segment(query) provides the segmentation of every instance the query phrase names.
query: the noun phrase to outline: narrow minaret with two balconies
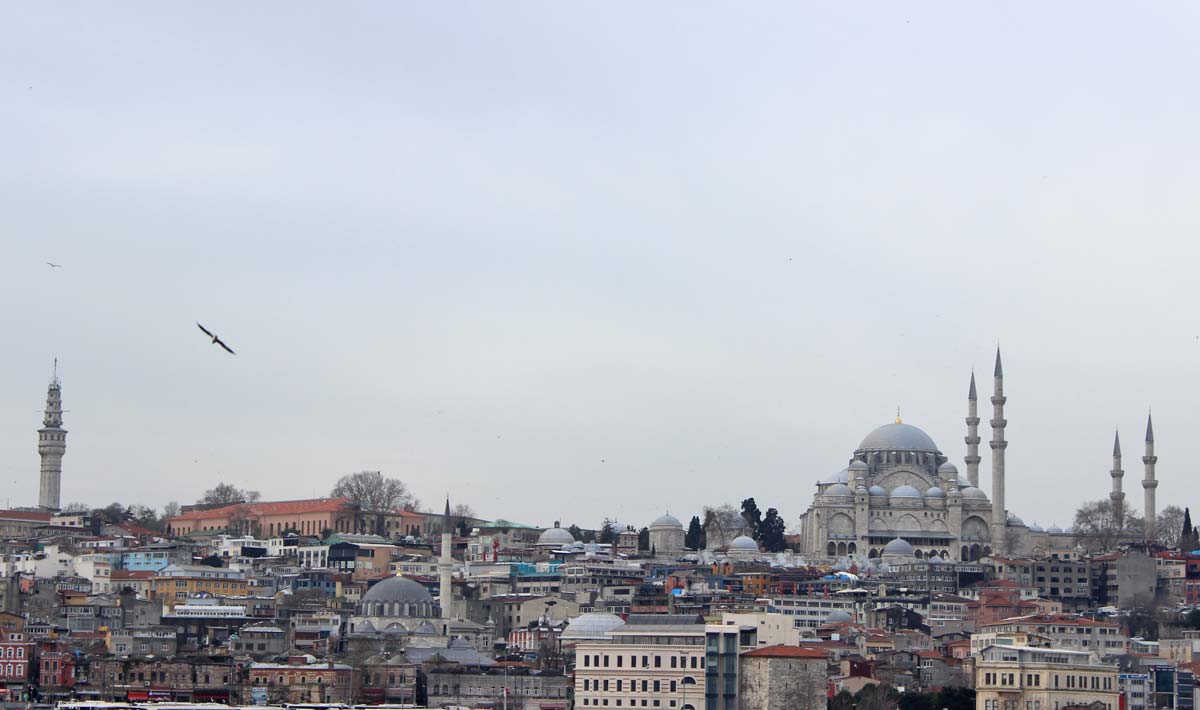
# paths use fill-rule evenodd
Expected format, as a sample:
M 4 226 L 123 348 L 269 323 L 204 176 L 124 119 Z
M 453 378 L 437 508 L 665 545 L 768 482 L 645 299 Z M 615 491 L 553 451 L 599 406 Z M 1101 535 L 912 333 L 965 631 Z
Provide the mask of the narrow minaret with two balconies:
M 1112 490 L 1109 495 L 1111 503 L 1113 517 L 1118 529 L 1124 524 L 1124 504 L 1125 494 L 1122 487 L 1124 472 L 1122 468 L 1122 457 L 1118 432 L 1115 432 L 1113 454 L 1113 466 L 1110 472 L 1112 479 Z
M 1158 483 L 1155 478 L 1155 466 L 1158 458 L 1154 453 L 1154 438 L 1152 424 L 1152 417 L 1148 414 L 1145 444 L 1145 454 L 1142 458 L 1145 470 L 1145 477 L 1143 481 L 1145 507 L 1144 516 L 1145 535 L 1147 541 L 1154 541 L 1156 532 L 1156 488 Z
M 452 550 L 452 533 L 453 525 L 449 500 L 447 496 L 441 531 L 441 553 L 437 563 L 439 574 L 439 602 L 444 633 L 448 634 L 449 622 L 452 618 L 453 593 L 452 588 L 452 569 L 453 565 Z
M 1005 430 L 1007 423 L 1004 417 L 1004 406 L 1006 402 L 1003 387 L 1003 376 L 1000 352 L 998 347 L 996 357 L 994 372 L 994 393 L 990 400 L 993 406 L 993 417 L 990 421 L 993 434 L 990 442 L 992 466 L 992 543 L 994 550 L 1005 544 L 1007 517 L 1005 506 L 1005 451 L 1008 443 L 1005 439 Z
M 38 430 L 38 450 L 41 460 L 40 468 L 39 507 L 49 510 L 60 510 L 62 459 L 65 453 L 67 432 L 63 427 L 61 392 L 61 385 L 56 372 L 57 368 L 55 360 L 55 371 L 48 388 L 43 424 L 43 428 Z
M 978 426 L 980 422 L 978 415 L 976 386 L 974 372 L 972 371 L 970 381 L 968 400 L 968 415 L 965 420 L 968 429 L 968 433 L 964 440 L 967 445 L 967 454 L 964 459 L 967 469 L 967 477 L 972 487 L 979 487 L 979 465 L 981 461 L 979 454 L 979 445 L 981 440 L 978 434 Z

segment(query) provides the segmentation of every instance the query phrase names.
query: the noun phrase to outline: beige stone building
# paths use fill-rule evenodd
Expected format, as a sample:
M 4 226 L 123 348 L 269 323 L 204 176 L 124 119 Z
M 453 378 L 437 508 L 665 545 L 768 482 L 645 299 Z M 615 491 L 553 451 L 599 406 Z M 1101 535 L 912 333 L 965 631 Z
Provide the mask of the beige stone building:
M 663 710 L 731 709 L 737 707 L 738 661 L 742 631 L 738 626 L 680 623 L 681 617 L 664 615 L 659 619 L 634 615 L 629 622 L 606 633 L 605 640 L 579 640 L 575 646 L 575 708 L 656 708 Z M 712 697 L 706 703 L 706 689 L 711 682 Z
M 776 645 L 757 649 L 741 654 L 739 680 L 739 710 L 823 710 L 827 704 L 827 691 L 829 680 L 829 661 L 827 652 L 819 649 L 795 646 Z
M 1089 706 L 1102 702 L 1104 710 L 1116 710 L 1119 706 L 1118 669 L 1115 664 L 1095 661 L 1090 653 L 1056 648 L 1042 648 L 1022 646 L 992 645 L 981 651 L 976 664 L 976 710 L 1062 710 L 1069 707 Z

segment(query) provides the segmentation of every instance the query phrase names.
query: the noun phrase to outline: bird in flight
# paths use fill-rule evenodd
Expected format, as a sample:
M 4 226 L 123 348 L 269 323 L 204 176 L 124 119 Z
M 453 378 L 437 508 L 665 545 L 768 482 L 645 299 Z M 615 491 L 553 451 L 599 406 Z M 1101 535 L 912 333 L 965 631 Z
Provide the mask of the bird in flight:
M 63 266 L 62 265 L 47 261 L 46 263 L 51 267 L 54 268 L 60 268 Z
M 217 336 L 208 330 L 202 325 L 197 322 L 196 324 L 202 332 L 203 332 L 213 340 L 210 341 L 214 344 L 220 345 L 223 349 L 232 354 L 236 355 L 236 353 L 230 348 Z

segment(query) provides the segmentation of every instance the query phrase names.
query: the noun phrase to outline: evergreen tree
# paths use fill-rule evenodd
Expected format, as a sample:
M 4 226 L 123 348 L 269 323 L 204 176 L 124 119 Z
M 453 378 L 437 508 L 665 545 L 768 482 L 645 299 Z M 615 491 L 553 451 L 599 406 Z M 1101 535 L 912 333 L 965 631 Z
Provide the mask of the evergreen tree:
M 1189 508 L 1185 508 L 1184 515 L 1179 543 L 1179 548 L 1185 552 L 1190 552 L 1194 550 L 1199 546 L 1197 532 L 1191 522 Z
M 691 520 L 685 535 L 685 547 L 694 550 L 698 550 L 702 548 L 703 544 L 703 529 L 698 516 L 692 516 Z
M 615 544 L 617 541 L 617 532 L 615 522 L 609 518 L 604 518 L 598 538 L 598 542 L 602 544 Z
M 750 535 L 756 540 L 760 539 L 759 527 L 762 521 L 762 513 L 759 509 L 754 498 L 752 497 L 743 500 L 741 504 L 741 516 L 745 521 L 750 530 Z
M 583 530 L 576 524 L 571 524 L 567 529 L 576 541 L 582 541 L 583 535 Z
M 650 547 L 649 527 L 644 527 L 638 531 L 638 551 L 648 551 Z
M 769 508 L 765 517 L 758 527 L 758 538 L 762 545 L 764 550 L 768 552 L 779 552 L 786 549 L 786 542 L 785 538 L 786 526 L 783 519 L 775 508 Z

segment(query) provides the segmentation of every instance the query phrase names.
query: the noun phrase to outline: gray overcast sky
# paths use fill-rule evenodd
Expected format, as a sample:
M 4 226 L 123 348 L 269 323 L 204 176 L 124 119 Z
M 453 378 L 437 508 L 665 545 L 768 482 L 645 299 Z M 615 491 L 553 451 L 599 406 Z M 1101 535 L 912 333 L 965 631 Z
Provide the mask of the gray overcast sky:
M 1159 451 L 1159 504 L 1196 503 L 1196 385 L 1200 364 L 1196 298 L 1200 11 L 1195 3 L 685 3 L 9 3 L 0 8 L 0 284 L 0 478 L 9 504 L 35 504 L 38 461 L 35 444 L 52 358 L 60 357 L 69 432 L 63 501 L 189 502 L 222 479 L 278 499 L 326 494 L 338 475 L 370 467 L 404 479 L 426 503 L 448 493 L 487 516 L 596 525 L 606 514 L 641 526 L 666 508 L 680 517 L 751 495 L 796 523 L 818 480 L 841 468 L 865 433 L 893 418 L 896 405 L 963 469 L 965 397 L 972 365 L 989 393 L 993 350 L 1003 344 L 1009 400 L 1008 507 L 1029 522 L 1068 524 L 1077 503 L 1106 495 L 1113 426 L 1123 429 L 1128 497 L 1140 510 L 1141 444 L 1147 407 L 1153 407 Z M 236 358 L 207 345 L 194 320 L 227 338 Z

